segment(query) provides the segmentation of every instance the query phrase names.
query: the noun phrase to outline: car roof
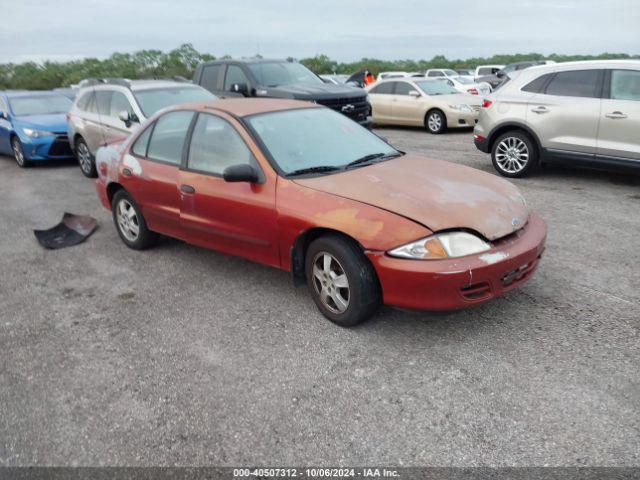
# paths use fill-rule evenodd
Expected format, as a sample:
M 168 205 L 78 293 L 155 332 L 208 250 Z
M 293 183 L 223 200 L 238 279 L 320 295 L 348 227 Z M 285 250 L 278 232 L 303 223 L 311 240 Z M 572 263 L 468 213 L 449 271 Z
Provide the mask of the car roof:
M 213 100 L 209 102 L 199 102 L 173 107 L 169 110 L 176 109 L 190 109 L 203 111 L 212 110 L 216 110 L 224 112 L 237 117 L 245 117 L 257 114 L 305 108 L 323 108 L 319 105 L 306 101 L 284 99 L 264 98 L 228 98 L 224 99 Z
M 234 62 L 250 64 L 251 63 L 288 63 L 299 63 L 293 60 L 270 58 L 272 59 L 258 58 L 238 58 L 240 59 L 231 58 L 229 59 L 221 59 L 203 62 L 201 63 L 204 65 L 221 64 Z
M 100 83 L 83 87 L 83 89 L 88 88 L 94 88 L 98 90 L 106 89 L 121 88 L 137 91 L 162 88 L 175 88 L 179 87 L 194 88 L 203 88 L 190 82 L 183 82 L 170 80 L 144 79 L 142 80 L 129 80 L 126 84 L 114 83 Z

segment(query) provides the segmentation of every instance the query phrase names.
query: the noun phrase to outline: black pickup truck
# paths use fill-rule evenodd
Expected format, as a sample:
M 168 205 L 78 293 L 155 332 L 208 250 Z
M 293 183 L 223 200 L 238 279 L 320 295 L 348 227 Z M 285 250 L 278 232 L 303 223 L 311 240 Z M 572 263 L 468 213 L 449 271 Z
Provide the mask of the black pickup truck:
M 284 60 L 248 59 L 246 60 L 220 60 L 200 63 L 195 70 L 193 81 L 221 98 L 230 97 L 254 97 L 294 99 L 310 101 L 326 106 L 345 115 L 364 126 L 369 126 L 371 122 L 371 107 L 368 101 L 366 91 L 355 86 L 327 84 L 319 77 L 300 63 Z

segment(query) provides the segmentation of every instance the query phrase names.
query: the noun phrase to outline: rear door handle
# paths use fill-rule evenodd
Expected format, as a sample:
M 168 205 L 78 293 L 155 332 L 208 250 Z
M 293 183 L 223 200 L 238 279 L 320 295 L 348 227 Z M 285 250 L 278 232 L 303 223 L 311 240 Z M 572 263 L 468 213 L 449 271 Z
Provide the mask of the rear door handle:
M 623 119 L 627 118 L 627 115 L 619 111 L 613 111 L 615 112 L 608 113 L 605 115 L 607 118 L 614 119 Z
M 185 193 L 191 194 L 195 193 L 195 188 L 189 185 L 184 185 L 184 184 L 180 186 L 180 190 Z
M 548 113 L 549 111 L 546 107 L 542 106 L 538 106 L 538 107 L 532 109 L 531 111 L 539 114 Z

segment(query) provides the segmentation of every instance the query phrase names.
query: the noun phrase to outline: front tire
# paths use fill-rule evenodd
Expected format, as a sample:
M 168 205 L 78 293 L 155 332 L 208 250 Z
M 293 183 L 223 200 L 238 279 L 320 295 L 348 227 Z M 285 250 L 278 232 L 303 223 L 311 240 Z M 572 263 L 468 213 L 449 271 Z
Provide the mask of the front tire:
M 156 243 L 159 235 L 149 229 L 138 205 L 128 193 L 124 190 L 120 190 L 115 193 L 112 202 L 112 211 L 114 223 L 121 239 L 128 247 L 137 250 L 142 250 L 148 248 Z
M 440 134 L 444 132 L 447 128 L 447 124 L 446 117 L 442 111 L 435 109 L 428 112 L 425 118 L 425 126 L 428 132 L 435 134 Z
M 539 163 L 539 158 L 536 146 L 529 135 L 521 131 L 514 130 L 504 133 L 494 142 L 491 153 L 492 162 L 496 170 L 503 176 L 511 178 L 519 178 L 527 176 L 537 168 Z
M 89 178 L 93 178 L 97 177 L 97 171 L 94 157 L 91 153 L 89 148 L 87 144 L 83 138 L 79 137 L 75 143 L 75 153 L 81 170 L 84 175 Z
M 21 141 L 20 142 L 19 138 L 14 136 L 11 140 L 11 144 L 14 158 L 17 164 L 21 168 L 27 168 L 31 166 L 31 162 L 28 161 L 25 156 Z
M 323 315 L 334 323 L 342 327 L 352 327 L 364 321 L 373 315 L 381 304 L 380 286 L 373 266 L 354 242 L 339 235 L 327 235 L 314 240 L 309 246 L 306 254 L 305 271 L 309 290 L 314 301 Z

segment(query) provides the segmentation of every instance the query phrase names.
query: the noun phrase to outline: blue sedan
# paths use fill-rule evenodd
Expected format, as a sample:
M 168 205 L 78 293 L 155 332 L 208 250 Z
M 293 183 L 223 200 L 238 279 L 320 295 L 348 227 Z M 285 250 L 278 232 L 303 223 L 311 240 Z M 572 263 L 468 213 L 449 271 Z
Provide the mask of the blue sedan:
M 37 161 L 73 158 L 73 154 L 70 148 L 67 135 L 66 114 L 72 103 L 68 98 L 55 92 L 35 91 L 6 91 L 0 93 L 0 154 L 13 155 L 19 167 L 26 167 Z

